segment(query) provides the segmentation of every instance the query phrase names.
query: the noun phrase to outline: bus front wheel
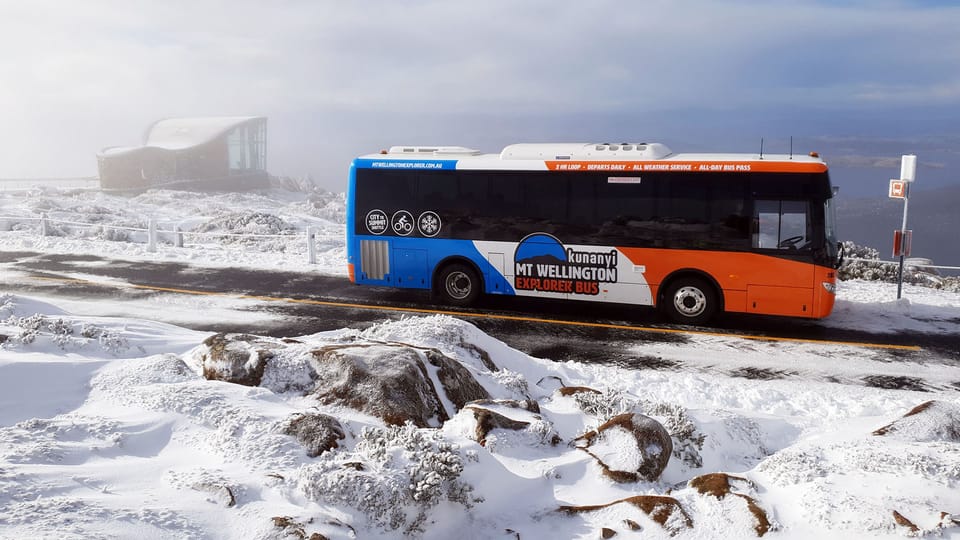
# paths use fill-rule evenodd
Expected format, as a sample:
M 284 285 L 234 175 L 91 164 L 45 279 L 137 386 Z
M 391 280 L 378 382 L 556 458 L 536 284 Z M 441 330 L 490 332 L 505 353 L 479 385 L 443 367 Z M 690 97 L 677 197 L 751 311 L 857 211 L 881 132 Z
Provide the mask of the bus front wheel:
M 460 307 L 472 306 L 480 295 L 482 286 L 477 273 L 471 268 L 463 264 L 452 264 L 447 266 L 439 273 L 436 290 L 439 295 L 446 303 Z
M 682 278 L 673 282 L 664 293 L 662 308 L 668 317 L 676 323 L 698 325 L 709 321 L 717 311 L 718 299 L 715 289 L 703 279 L 695 278 Z

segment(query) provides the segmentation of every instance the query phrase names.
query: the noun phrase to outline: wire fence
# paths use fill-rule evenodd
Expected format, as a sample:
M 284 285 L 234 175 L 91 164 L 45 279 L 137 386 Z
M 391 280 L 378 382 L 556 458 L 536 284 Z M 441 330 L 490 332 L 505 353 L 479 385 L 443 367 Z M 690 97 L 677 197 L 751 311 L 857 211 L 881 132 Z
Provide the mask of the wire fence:
M 907 258 L 905 261 L 905 266 L 921 268 L 929 268 L 941 270 L 943 269 L 950 270 L 960 270 L 960 266 L 945 266 L 932 264 L 928 259 L 912 258 Z M 844 261 L 860 262 L 880 264 L 891 265 L 899 265 L 899 261 L 888 261 L 877 259 L 872 259 L 845 257 Z
M 32 222 L 38 223 L 38 234 L 43 237 L 55 236 L 51 224 L 57 224 L 78 227 L 119 230 L 147 233 L 146 252 L 155 253 L 161 235 L 172 239 L 173 246 L 180 248 L 185 247 L 185 238 L 212 238 L 293 239 L 301 236 L 305 245 L 309 264 L 317 264 L 316 247 L 318 241 L 327 241 L 342 238 L 342 232 L 333 232 L 316 227 L 307 227 L 305 231 L 275 234 L 245 233 L 206 231 L 190 231 L 180 230 L 179 226 L 166 224 L 169 228 L 162 228 L 155 220 L 149 219 L 147 228 L 119 225 L 81 222 L 69 220 L 49 218 L 45 213 L 38 217 L 24 216 L 0 216 L 0 231 L 9 230 L 11 222 L 15 223 Z
M 40 188 L 92 189 L 99 188 L 99 179 L 94 177 L 85 177 L 81 178 L 51 178 L 29 179 L 4 178 L 0 180 L 0 192 L 29 190 Z
M 298 233 L 274 234 L 242 233 L 202 231 L 182 231 L 177 224 L 168 229 L 161 228 L 154 220 L 150 218 L 147 228 L 96 223 L 90 223 L 51 218 L 43 213 L 40 217 L 0 216 L 0 231 L 9 230 L 8 222 L 39 222 L 39 236 L 51 236 L 51 224 L 55 223 L 70 226 L 132 231 L 147 234 L 147 252 L 155 252 L 158 240 L 161 235 L 173 238 L 173 246 L 178 247 L 185 247 L 185 238 L 261 238 L 289 239 L 296 237 Z M 316 241 L 321 240 L 332 240 L 342 238 L 342 233 L 333 233 L 313 227 L 307 227 L 305 232 L 300 234 L 304 236 L 309 264 L 316 264 Z M 906 267 L 927 268 L 942 270 L 960 271 L 960 266 L 933 265 L 928 259 L 908 258 L 905 262 Z M 846 257 L 844 261 L 869 263 L 887 265 L 899 265 L 899 261 L 888 261 L 877 259 Z

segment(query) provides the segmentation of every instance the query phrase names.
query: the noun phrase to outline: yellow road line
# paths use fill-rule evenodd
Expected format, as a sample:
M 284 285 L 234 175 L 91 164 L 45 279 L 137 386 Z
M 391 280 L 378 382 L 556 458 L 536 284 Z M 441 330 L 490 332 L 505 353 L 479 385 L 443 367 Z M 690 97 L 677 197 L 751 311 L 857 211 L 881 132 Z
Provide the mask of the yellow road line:
M 73 278 L 60 278 L 33 276 L 37 280 L 58 282 L 117 286 L 145 290 L 183 294 L 209 296 L 218 296 L 269 302 L 280 302 L 357 309 L 424 314 L 436 314 L 452 316 L 548 324 L 566 326 L 597 328 L 668 334 L 675 334 L 742 339 L 760 341 L 801 343 L 823 345 L 836 345 L 910 351 L 921 351 L 922 347 L 910 345 L 893 345 L 872 343 L 748 335 L 707 331 L 623 325 L 607 323 L 585 322 L 485 313 L 476 313 L 435 309 L 386 306 L 294 298 L 239 294 L 155 286 L 130 283 L 100 282 L 92 280 Z

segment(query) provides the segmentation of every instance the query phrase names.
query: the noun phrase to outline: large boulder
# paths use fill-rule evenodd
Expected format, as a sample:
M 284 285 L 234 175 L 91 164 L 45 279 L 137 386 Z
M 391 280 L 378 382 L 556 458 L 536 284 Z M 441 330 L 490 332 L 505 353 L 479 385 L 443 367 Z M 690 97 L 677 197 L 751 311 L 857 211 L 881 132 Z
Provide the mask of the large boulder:
M 438 427 L 471 400 L 489 398 L 488 394 L 464 366 L 434 350 L 425 352 L 408 346 L 387 344 L 358 344 L 327 347 L 313 351 L 313 366 L 318 376 L 312 394 L 323 404 L 345 406 L 379 418 L 392 425 L 401 425 L 409 421 L 418 427 Z M 453 404 L 454 410 L 447 410 L 444 402 Z M 436 372 L 436 385 L 430 372 Z
M 580 448 L 595 458 L 602 468 L 605 475 L 619 482 L 654 481 L 658 479 L 668 464 L 673 447 L 671 436 L 662 424 L 651 418 L 638 413 L 623 413 L 609 420 L 595 430 L 582 435 L 575 440 Z
M 249 386 L 260 386 L 267 363 L 274 357 L 276 349 L 282 347 L 280 343 L 258 336 L 246 334 L 230 334 L 218 333 L 206 339 L 198 349 L 194 351 L 195 357 L 199 363 L 204 377 L 209 380 L 216 380 Z

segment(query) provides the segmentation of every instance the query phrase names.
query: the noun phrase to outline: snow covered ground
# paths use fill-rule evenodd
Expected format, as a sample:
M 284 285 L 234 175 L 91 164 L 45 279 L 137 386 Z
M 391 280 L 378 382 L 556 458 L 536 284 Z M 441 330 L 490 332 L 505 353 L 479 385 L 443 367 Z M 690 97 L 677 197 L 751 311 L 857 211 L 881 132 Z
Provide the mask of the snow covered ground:
M 662 360 L 658 369 L 636 369 L 534 358 L 509 347 L 466 322 L 443 316 L 413 316 L 359 330 L 347 329 L 271 342 L 276 351 L 257 387 L 205 379 L 202 360 L 209 334 L 188 329 L 198 310 L 216 310 L 217 316 L 252 317 L 243 308 L 256 300 L 162 296 L 167 319 L 181 317 L 178 325 L 151 321 L 149 305 L 126 302 L 107 309 L 30 296 L 0 287 L 0 391 L 0 538 L 322 538 L 398 538 L 408 533 L 426 538 L 600 538 L 605 527 L 621 538 L 744 538 L 762 531 L 775 538 L 897 538 L 915 534 L 960 539 L 960 424 L 960 367 L 954 363 L 851 346 L 751 341 L 728 337 L 696 336 L 686 342 L 637 345 L 637 354 Z M 0 250 L 105 254 L 132 260 L 179 260 L 202 266 L 236 265 L 343 274 L 342 198 L 333 194 L 280 192 L 199 196 L 164 191 L 123 198 L 90 190 L 48 189 L 0 193 Z M 476 440 L 472 414 L 445 402 L 452 418 L 437 428 L 388 427 L 382 419 L 339 405 L 325 404 L 309 393 L 317 352 L 348 345 L 357 351 L 398 343 L 421 350 L 435 350 L 463 365 L 495 400 L 534 400 L 540 414 L 496 409 L 529 427 L 492 430 L 482 445 Z M 823 325 L 872 329 L 884 327 L 960 335 L 960 294 L 910 286 L 900 302 L 889 284 L 843 282 L 835 314 Z M 655 481 L 617 482 L 602 474 L 599 464 L 572 441 L 621 412 L 640 412 L 660 421 L 672 435 L 674 451 L 663 474 Z M 41 210 L 53 219 L 143 228 L 148 218 L 188 230 L 290 235 L 254 241 L 203 237 L 180 248 L 163 239 L 154 254 L 146 251 L 142 232 L 116 238 L 108 229 L 58 229 L 58 236 L 39 237 L 33 218 Z M 339 447 L 312 457 L 286 430 L 292 419 L 310 412 L 336 417 L 344 431 Z M 931 383 L 925 391 L 893 390 L 848 383 L 847 377 L 866 371 L 921 377 Z M 657 514 L 625 502 L 587 511 L 560 511 L 560 507 L 601 505 L 640 495 L 670 497 L 684 510 L 657 522 Z M 796 377 L 769 380 L 670 368 L 672 362 L 796 372 Z M 639 461 L 638 450 L 613 434 L 594 450 L 623 468 Z M 717 471 L 730 474 L 731 494 L 721 498 L 700 492 L 690 481 Z M 300 232 L 308 225 L 322 231 L 317 265 L 309 265 Z M 588 387 L 601 393 L 563 396 L 560 387 Z M 482 350 L 497 370 L 480 361 Z

